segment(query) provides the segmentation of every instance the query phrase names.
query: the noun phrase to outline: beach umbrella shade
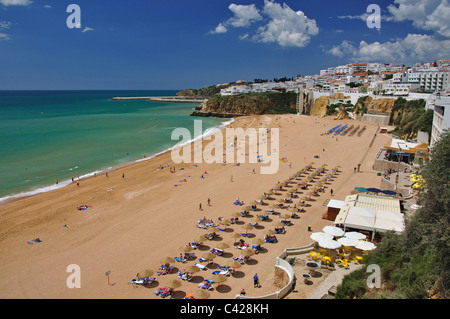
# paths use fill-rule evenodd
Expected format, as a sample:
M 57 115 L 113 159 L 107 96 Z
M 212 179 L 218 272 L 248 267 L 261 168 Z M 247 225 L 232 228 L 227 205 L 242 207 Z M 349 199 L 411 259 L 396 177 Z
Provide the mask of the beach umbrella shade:
M 325 239 L 333 239 L 333 236 L 325 233 L 323 232 L 315 232 L 310 235 L 310 239 L 314 240 L 314 241 L 318 242 Z
M 325 233 L 332 235 L 336 237 L 340 237 L 343 236 L 344 232 L 341 228 L 333 226 L 326 226 L 324 227 L 323 227 L 322 231 Z
M 138 273 L 139 277 L 144 278 L 152 276 L 154 273 L 154 271 L 149 269 L 144 269 L 146 270 L 141 271 Z
M 318 244 L 319 246 L 326 249 L 336 249 L 341 247 L 343 245 L 341 244 L 335 240 L 331 239 L 323 239 L 318 242 Z
M 376 247 L 373 243 L 365 241 L 359 241 L 355 248 L 360 249 L 365 251 L 369 251 L 375 249 Z
M 173 279 L 171 280 L 165 284 L 166 287 L 174 289 L 179 288 L 182 284 L 180 280 L 176 279 Z
M 344 237 L 354 239 L 361 240 L 366 238 L 366 235 L 363 234 L 358 232 L 345 232 L 344 235 Z
M 345 246 L 356 246 L 359 242 L 359 240 L 345 237 L 342 237 L 336 240 L 342 245 Z
M 194 298 L 197 299 L 205 299 L 209 298 L 210 294 L 207 290 L 203 289 L 199 289 L 194 292 Z
M 160 261 L 160 262 L 164 264 L 168 263 L 171 264 L 169 263 L 173 263 L 176 261 L 172 258 L 170 257 L 166 257 L 164 258 Z

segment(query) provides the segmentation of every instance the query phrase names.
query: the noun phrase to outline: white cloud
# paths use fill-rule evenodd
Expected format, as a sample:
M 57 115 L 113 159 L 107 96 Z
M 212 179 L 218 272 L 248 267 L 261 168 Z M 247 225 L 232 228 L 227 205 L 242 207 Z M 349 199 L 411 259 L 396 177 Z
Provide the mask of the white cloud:
M 92 31 L 95 29 L 86 26 L 82 31 L 84 33 L 85 32 Z
M 340 57 L 347 57 L 354 60 L 361 61 L 378 61 L 382 60 L 387 62 L 402 63 L 427 62 L 433 60 L 443 58 L 447 58 L 450 51 L 450 7 L 447 0 L 395 0 L 393 5 L 389 5 L 387 9 L 392 16 L 385 16 L 385 20 L 396 22 L 410 21 L 418 29 L 431 32 L 433 34 L 408 34 L 404 39 L 396 39 L 382 43 L 378 42 L 368 43 L 362 40 L 358 46 L 349 41 L 342 41 L 342 43 L 326 51 L 330 54 Z M 355 18 L 358 16 L 342 16 L 339 18 Z M 361 20 L 364 15 L 360 16 Z
M 0 41 L 3 41 L 10 40 L 10 36 L 9 35 L 4 33 L 0 33 Z
M 226 33 L 228 31 L 226 27 L 222 24 L 224 23 L 219 23 L 219 24 L 215 29 L 210 31 L 211 34 L 215 34 Z
M 260 26 L 238 37 L 242 40 L 249 39 L 259 42 L 266 43 L 277 43 L 281 46 L 286 47 L 304 47 L 309 43 L 311 36 L 317 35 L 319 31 L 315 19 L 310 19 L 301 11 L 294 11 L 286 4 L 282 5 L 271 0 L 265 0 L 263 9 L 259 10 L 254 4 L 248 5 L 242 5 L 230 4 L 228 8 L 233 12 L 233 16 L 224 22 L 219 24 L 215 30 L 210 31 L 210 33 L 223 33 L 227 32 L 229 27 L 245 27 L 247 28 L 256 23 L 260 22 Z
M 49 9 L 53 7 L 50 5 L 44 5 L 43 7 Z
M 268 24 L 259 28 L 253 39 L 259 42 L 275 42 L 284 47 L 304 47 L 309 43 L 311 36 L 317 35 L 319 31 L 315 19 L 310 19 L 301 11 L 293 11 L 286 3 L 282 6 L 278 3 L 273 2 L 269 0 L 265 0 L 263 12 L 268 16 L 270 20 Z
M 0 0 L 0 3 L 4 5 L 5 6 L 15 5 L 26 6 L 32 3 L 32 1 L 28 0 Z
M 436 59 L 444 58 L 448 57 L 448 52 L 450 52 L 450 40 L 441 40 L 431 35 L 415 34 L 409 34 L 403 39 L 395 41 L 390 41 L 382 43 L 378 42 L 368 43 L 362 40 L 357 47 L 352 43 L 348 41 L 343 41 L 340 45 L 332 47 L 327 53 L 340 57 L 346 56 L 355 61 L 384 61 L 394 63 L 412 63 L 422 61 L 424 62 Z
M 398 22 L 410 20 L 417 28 L 429 31 L 433 31 L 445 37 L 450 37 L 450 5 L 448 4 L 448 0 L 395 0 L 393 5 L 389 5 L 388 10 L 392 15 L 393 20 Z
M 259 21 L 263 19 L 259 13 L 259 11 L 254 4 L 248 5 L 237 5 L 233 3 L 227 8 L 234 13 L 234 16 L 225 23 L 232 25 L 234 27 L 246 27 L 256 21 Z
M 0 21 L 0 29 L 10 29 L 10 28 L 12 24 L 10 21 Z

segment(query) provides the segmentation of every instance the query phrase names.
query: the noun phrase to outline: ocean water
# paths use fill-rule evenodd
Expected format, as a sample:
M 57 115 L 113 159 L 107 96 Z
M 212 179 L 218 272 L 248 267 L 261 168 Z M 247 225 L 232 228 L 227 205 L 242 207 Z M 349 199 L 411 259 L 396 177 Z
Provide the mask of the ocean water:
M 174 96 L 177 91 L 0 91 L 0 202 L 9 198 L 29 195 L 50 190 L 68 185 L 72 178 L 81 178 L 105 171 L 119 165 L 151 157 L 174 146 L 179 140 L 170 140 L 173 129 L 180 127 L 187 128 L 194 135 L 194 117 L 189 116 L 196 104 L 172 103 L 158 103 L 139 100 L 111 101 L 112 96 Z M 227 119 L 202 118 L 202 125 L 204 132 L 222 124 Z

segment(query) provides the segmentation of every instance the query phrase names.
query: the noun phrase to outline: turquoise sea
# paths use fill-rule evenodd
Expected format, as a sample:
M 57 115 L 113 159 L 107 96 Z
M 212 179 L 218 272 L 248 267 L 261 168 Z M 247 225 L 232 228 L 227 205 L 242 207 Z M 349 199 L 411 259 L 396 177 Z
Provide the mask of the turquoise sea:
M 68 185 L 72 178 L 82 178 L 123 164 L 150 157 L 174 146 L 178 141 L 170 140 L 173 129 L 180 127 L 188 128 L 193 135 L 194 129 L 193 122 L 196 118 L 189 116 L 196 104 L 166 103 L 158 103 L 141 100 L 111 101 L 111 97 L 170 96 L 174 96 L 177 91 L 0 91 L 0 202 L 9 198 L 29 195 L 50 190 Z M 222 125 L 227 119 L 209 118 L 202 118 L 203 131 Z

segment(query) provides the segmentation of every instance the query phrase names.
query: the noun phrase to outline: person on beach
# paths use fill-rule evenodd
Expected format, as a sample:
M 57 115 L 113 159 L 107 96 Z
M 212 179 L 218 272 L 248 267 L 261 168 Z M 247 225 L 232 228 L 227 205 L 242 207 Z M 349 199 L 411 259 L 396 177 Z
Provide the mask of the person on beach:
M 199 203 L 199 210 L 202 211 L 203 209 L 202 210 L 202 205 L 203 204 Z
M 333 196 L 333 189 L 330 189 L 331 196 Z
M 207 201 L 207 205 L 210 206 L 211 206 L 210 202 L 211 202 L 210 198 L 208 198 Z
M 258 288 L 260 287 L 259 283 L 259 279 L 257 274 L 256 272 L 253 278 L 254 280 L 254 287 L 258 287 Z

